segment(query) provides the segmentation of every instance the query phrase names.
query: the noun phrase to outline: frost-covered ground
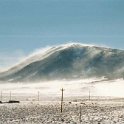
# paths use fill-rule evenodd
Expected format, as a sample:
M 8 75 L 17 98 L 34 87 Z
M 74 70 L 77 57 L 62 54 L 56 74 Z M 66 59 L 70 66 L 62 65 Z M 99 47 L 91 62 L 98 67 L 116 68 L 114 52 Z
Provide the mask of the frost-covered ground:
M 112 100 L 110 101 L 93 101 L 87 102 L 89 101 L 75 102 L 71 102 L 71 103 L 67 101 L 64 104 L 63 108 L 63 113 L 60 112 L 60 102 L 50 101 L 52 102 L 42 102 L 44 101 L 36 102 L 23 102 L 19 104 L 1 104 L 0 107 L 0 124 L 81 124 L 123 124 L 124 122 L 124 101 L 118 102 L 116 100 Z M 80 104 L 81 106 L 81 123 L 80 120 Z
M 8 104 L 6 103 L 0 104 L 0 124 L 56 124 L 80 124 L 78 123 L 85 124 L 123 124 L 124 122 L 124 86 L 124 80 L 120 79 L 119 80 L 105 81 L 100 81 L 101 79 L 97 80 L 95 79 L 89 80 L 67 81 L 42 82 L 38 83 L 20 83 L 12 84 L 8 83 L 0 84 L 1 98 L 1 99 L 4 103 L 10 99 L 10 90 L 11 92 L 11 99 L 15 100 L 19 100 L 22 102 L 18 104 Z M 60 90 L 63 86 L 64 90 L 64 106 L 63 113 L 60 113 L 60 106 L 61 92 Z M 90 90 L 91 101 L 88 101 L 89 93 Z M 80 105 L 81 107 L 81 123 L 80 120 Z M 38 100 L 38 97 L 40 101 L 36 101 Z M 39 97 L 38 95 L 39 92 Z

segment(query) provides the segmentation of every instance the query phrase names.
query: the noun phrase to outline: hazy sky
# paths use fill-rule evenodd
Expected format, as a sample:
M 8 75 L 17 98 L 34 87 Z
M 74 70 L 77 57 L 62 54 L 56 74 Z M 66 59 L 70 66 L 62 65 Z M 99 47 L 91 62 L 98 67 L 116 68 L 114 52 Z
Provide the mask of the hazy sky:
M 71 41 L 75 42 L 76 41 L 83 43 L 88 43 L 104 45 L 116 48 L 124 49 L 124 0 L 0 0 L 0 62 L 0 66 L 6 66 L 4 62 L 9 61 L 17 61 L 22 57 L 28 54 L 37 48 L 63 43 L 67 43 L 67 42 Z M 1 57 L 5 55 L 4 59 Z M 15 55 L 16 59 L 14 60 Z M 8 59 L 7 57 L 12 58 Z

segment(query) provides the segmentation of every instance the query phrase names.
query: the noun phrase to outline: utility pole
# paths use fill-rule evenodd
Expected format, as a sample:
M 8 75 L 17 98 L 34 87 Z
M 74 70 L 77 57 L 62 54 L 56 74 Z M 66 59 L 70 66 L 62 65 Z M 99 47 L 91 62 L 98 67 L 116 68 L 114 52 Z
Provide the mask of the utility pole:
M 11 95 L 11 90 L 10 93 L 10 101 L 11 99 L 12 96 Z
M 40 99 L 39 98 L 40 94 L 39 90 L 38 92 L 38 102 Z
M 61 92 L 62 90 L 61 101 L 61 114 L 63 111 L 63 95 L 64 89 L 62 87 Z
M 1 92 L 1 102 L 2 100 L 2 90 Z
M 89 89 L 89 102 L 91 98 L 91 93 Z
M 80 104 L 80 108 L 79 117 L 80 124 L 82 122 L 81 118 L 82 112 L 82 108 Z

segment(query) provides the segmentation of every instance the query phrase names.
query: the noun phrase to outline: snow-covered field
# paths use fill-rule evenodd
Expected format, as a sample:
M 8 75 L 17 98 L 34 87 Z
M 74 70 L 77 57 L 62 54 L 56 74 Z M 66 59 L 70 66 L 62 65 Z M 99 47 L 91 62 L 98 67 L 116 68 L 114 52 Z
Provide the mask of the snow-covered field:
M 60 112 L 60 102 L 45 102 L 42 101 L 38 102 L 23 102 L 19 104 L 1 104 L 0 107 L 0 124 L 80 124 L 78 123 L 85 124 L 123 124 L 124 122 L 124 106 L 123 102 L 111 101 L 112 102 L 103 101 L 95 102 L 97 101 L 87 102 L 89 101 L 77 102 L 71 102 L 71 103 L 66 101 L 64 104 L 63 109 L 63 113 Z M 80 118 L 80 105 L 81 107 L 81 121 Z
M 124 122 L 124 88 L 124 84 L 122 79 L 109 81 L 102 81 L 94 79 L 91 80 L 89 79 L 90 80 L 66 81 L 43 82 L 37 83 L 22 83 L 10 84 L 8 83 L 0 84 L 1 95 L 1 99 L 4 103 L 10 99 L 10 90 L 11 92 L 11 99 L 16 100 L 20 100 L 21 103 L 17 104 L 8 104 L 6 103 L 0 104 L 0 124 L 56 124 L 79 124 L 77 123 L 86 124 L 123 124 Z M 60 112 L 60 108 L 61 92 L 60 90 L 63 86 L 64 90 L 64 102 L 63 113 Z M 89 95 L 89 90 L 90 92 L 91 101 L 88 101 Z M 81 123 L 80 120 L 80 105 L 81 107 Z M 37 101 L 38 99 L 39 97 L 39 101 Z

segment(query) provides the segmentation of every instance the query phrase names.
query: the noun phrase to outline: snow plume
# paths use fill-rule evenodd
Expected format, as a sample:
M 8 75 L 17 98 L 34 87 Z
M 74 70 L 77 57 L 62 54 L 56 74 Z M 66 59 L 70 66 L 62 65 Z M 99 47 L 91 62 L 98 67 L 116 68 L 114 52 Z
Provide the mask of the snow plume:
M 32 53 L 28 54 L 23 53 L 25 52 L 20 51 L 20 52 L 18 51 L 13 54 L 10 54 L 12 55 L 5 53 L 7 54 L 0 54 L 0 61 L 1 59 L 0 63 L 1 61 L 0 65 L 1 65 L 0 71 L 4 71 L 17 66 L 20 65 L 20 68 L 24 67 L 22 66 L 26 64 L 27 65 L 31 63 L 32 62 L 40 60 L 42 58 L 48 57 L 50 55 L 54 52 L 61 50 L 62 50 L 66 49 L 70 47 L 74 47 L 81 46 L 79 47 L 87 46 L 91 47 L 98 46 L 100 45 L 93 44 L 95 45 L 91 44 L 85 44 L 77 42 L 70 42 L 68 43 L 60 45 L 48 46 L 47 46 L 44 48 L 42 48 L 42 47 L 35 50 Z
M 71 47 L 87 47 L 85 46 L 90 47 L 103 47 L 101 48 L 105 47 L 104 48 L 106 47 L 103 45 L 89 44 L 80 43 L 76 42 L 69 42 L 69 43 L 58 45 L 51 46 L 47 46 L 43 48 L 39 48 L 35 50 L 29 55 L 20 61 L 20 63 L 27 61 L 29 61 L 29 63 L 40 59 L 46 57 L 47 57 L 53 53 L 59 51 L 70 48 Z M 108 48 L 107 45 L 106 48 Z
M 4 71 L 9 69 L 10 67 L 15 66 L 16 63 L 22 61 L 24 58 L 25 60 L 26 54 L 21 50 L 17 50 L 17 51 L 9 53 L 7 52 L 3 52 L 5 53 L 1 52 L 0 55 L 0 72 Z

